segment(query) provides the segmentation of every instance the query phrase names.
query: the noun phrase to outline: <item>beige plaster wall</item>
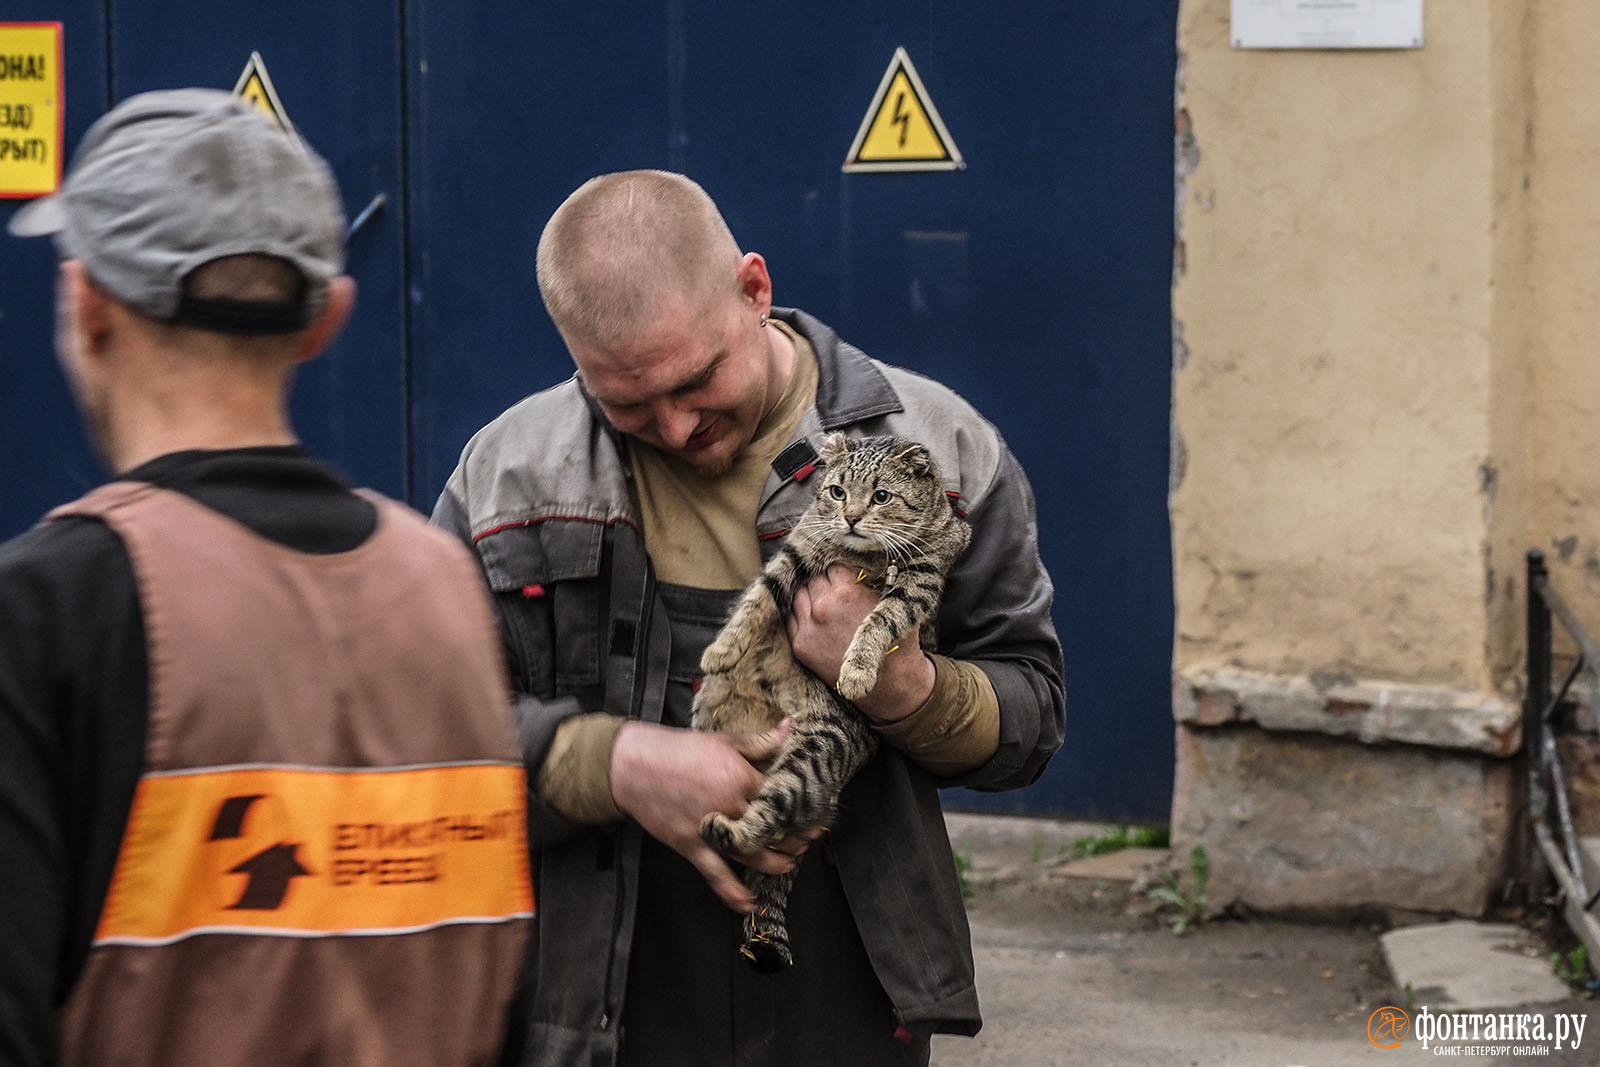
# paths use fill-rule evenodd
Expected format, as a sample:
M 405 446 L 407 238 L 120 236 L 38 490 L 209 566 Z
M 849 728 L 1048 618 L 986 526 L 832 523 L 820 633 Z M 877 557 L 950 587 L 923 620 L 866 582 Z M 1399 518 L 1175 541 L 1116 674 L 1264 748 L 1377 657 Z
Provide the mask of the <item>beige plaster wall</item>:
M 1278 675 L 1506 692 L 1512 683 L 1527 510 L 1528 191 L 1529 35 L 1524 0 L 1429 0 L 1424 49 L 1392 51 L 1243 51 L 1229 45 L 1229 0 L 1184 0 L 1179 15 L 1179 129 L 1193 139 L 1178 192 L 1179 268 L 1175 281 L 1174 478 L 1172 498 L 1177 616 L 1175 663 L 1179 675 L 1222 667 Z M 1576 69 L 1585 43 L 1600 39 L 1600 3 L 1563 34 Z M 1600 108 L 1589 108 L 1570 150 L 1600 145 Z M 1600 584 L 1600 527 L 1589 526 L 1596 579 Z M 1584 421 L 1582 401 L 1572 398 L 1568 421 Z M 1595 96 L 1575 94 L 1574 110 Z
M 1594 636 L 1600 637 L 1600 66 L 1594 59 L 1595 42 L 1600 41 L 1600 3 L 1565 0 L 1530 0 L 1530 55 L 1533 74 L 1532 279 L 1531 359 L 1533 370 L 1531 435 L 1532 459 L 1530 542 L 1546 550 L 1554 582 Z
M 1490 682 L 1508 696 L 1519 696 L 1525 644 L 1525 559 L 1530 537 L 1531 391 L 1533 365 L 1531 361 L 1533 234 L 1531 187 L 1535 145 L 1532 37 L 1534 14 L 1526 0 L 1491 0 L 1488 126 L 1492 156 L 1489 359 L 1490 460 L 1483 489 L 1487 536 L 1483 566 L 1489 627 L 1487 653 Z

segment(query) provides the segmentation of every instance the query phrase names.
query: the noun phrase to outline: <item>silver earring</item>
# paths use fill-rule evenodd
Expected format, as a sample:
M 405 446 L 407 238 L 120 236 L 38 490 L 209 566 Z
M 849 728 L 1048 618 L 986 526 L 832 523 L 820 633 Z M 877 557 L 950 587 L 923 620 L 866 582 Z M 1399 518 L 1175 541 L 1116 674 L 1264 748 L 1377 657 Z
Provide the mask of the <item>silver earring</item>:
M 763 328 L 766 327 L 768 320 L 768 315 L 763 312 L 760 318 L 759 326 Z

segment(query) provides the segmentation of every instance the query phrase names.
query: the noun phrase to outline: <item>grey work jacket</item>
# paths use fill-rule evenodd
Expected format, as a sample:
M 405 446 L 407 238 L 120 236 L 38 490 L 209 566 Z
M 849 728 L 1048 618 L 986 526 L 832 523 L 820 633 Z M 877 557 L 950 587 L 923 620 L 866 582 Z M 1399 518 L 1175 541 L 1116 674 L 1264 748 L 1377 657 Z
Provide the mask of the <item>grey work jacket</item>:
M 838 871 L 867 952 L 902 1025 L 920 1033 L 975 1034 L 980 1024 L 968 928 L 938 797 L 941 785 L 1003 790 L 1033 783 L 1063 740 L 1061 649 L 1050 617 L 1053 588 L 1039 558 L 1033 495 L 1026 477 L 996 430 L 955 393 L 925 377 L 872 360 L 804 311 L 773 309 L 814 346 L 819 362 L 818 396 L 794 435 L 816 448 L 825 433 L 898 434 L 930 446 L 959 509 L 973 526 L 972 546 L 949 575 L 939 622 L 939 652 L 980 665 L 1000 698 L 1000 744 L 991 761 L 958 779 L 938 780 L 887 744 L 842 794 L 840 807 L 855 816 L 833 839 Z M 517 403 L 472 438 L 437 505 L 433 520 L 473 544 L 499 605 L 528 766 L 540 767 L 557 726 L 569 716 L 597 711 L 659 722 L 666 690 L 671 637 L 630 497 L 626 444 L 573 379 Z M 530 794 L 529 843 L 535 852 L 537 921 L 528 989 L 527 1063 L 592 1065 L 615 1062 L 632 933 L 641 828 L 631 821 L 598 828 L 576 825 Z M 755 530 L 769 556 L 812 497 L 804 465 L 768 475 Z

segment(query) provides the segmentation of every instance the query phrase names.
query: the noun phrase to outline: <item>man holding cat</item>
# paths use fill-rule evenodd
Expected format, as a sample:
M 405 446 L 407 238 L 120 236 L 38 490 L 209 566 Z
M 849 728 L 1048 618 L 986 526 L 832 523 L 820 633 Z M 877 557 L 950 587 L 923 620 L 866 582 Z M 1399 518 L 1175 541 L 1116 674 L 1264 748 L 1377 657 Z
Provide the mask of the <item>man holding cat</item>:
M 1010 789 L 1035 781 L 1062 739 L 1061 651 L 1049 617 L 1053 588 L 1039 560 L 1031 488 L 997 431 L 953 392 L 918 375 L 873 361 L 803 311 L 773 308 L 771 280 L 761 255 L 741 252 L 705 191 L 681 175 L 641 171 L 601 176 L 583 185 L 554 213 L 538 245 L 538 275 L 543 299 L 579 370 L 574 379 L 518 403 L 471 440 L 436 507 L 435 520 L 474 544 L 500 606 L 530 778 L 530 837 L 538 853 L 538 948 L 530 966 L 526 1064 L 926 1064 L 931 1033 L 973 1034 L 980 1024 L 968 931 L 937 797 L 941 785 Z M 697 834 L 708 811 L 737 816 L 762 783 L 757 766 L 778 740 L 688 731 L 699 659 L 738 596 L 810 501 L 819 442 L 835 429 L 851 436 L 891 434 L 925 443 L 937 459 L 949 495 L 973 529 L 972 548 L 951 570 L 939 619 L 940 650 L 924 655 L 913 635 L 885 659 L 875 688 L 857 702 L 886 744 L 839 796 L 840 817 L 820 846 L 794 841 L 744 861 L 767 874 L 799 865 L 787 917 L 806 950 L 778 975 L 754 974 L 734 954 L 751 897 L 733 870 Z M 797 658 L 826 681 L 836 680 L 845 647 L 878 595 L 838 569 L 800 590 L 789 625 Z

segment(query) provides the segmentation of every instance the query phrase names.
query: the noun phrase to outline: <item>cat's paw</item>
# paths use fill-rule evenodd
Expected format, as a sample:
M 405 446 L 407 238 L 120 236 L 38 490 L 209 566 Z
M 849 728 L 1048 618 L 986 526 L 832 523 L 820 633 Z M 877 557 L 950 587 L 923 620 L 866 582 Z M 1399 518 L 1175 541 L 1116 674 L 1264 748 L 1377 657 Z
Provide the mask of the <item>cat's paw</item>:
M 733 687 L 727 675 L 711 674 L 700 678 L 692 703 L 690 724 L 693 729 L 711 731 L 719 730 L 728 703 L 733 694 Z
M 736 665 L 740 657 L 739 649 L 734 641 L 719 637 L 708 646 L 703 653 L 700 662 L 701 671 L 705 674 L 714 674 L 726 672 Z
M 691 713 L 690 722 L 691 729 L 702 731 L 715 731 L 717 727 L 717 709 L 707 706 L 696 704 Z
M 848 657 L 841 668 L 835 689 L 845 700 L 856 701 L 870 693 L 877 683 L 878 663 L 858 661 Z
M 699 832 L 702 839 L 721 855 L 730 859 L 738 856 L 739 852 L 735 845 L 735 840 L 738 835 L 735 822 L 719 812 L 710 812 L 700 822 Z
M 721 855 L 729 859 L 735 859 L 755 853 L 766 847 L 772 840 L 764 840 L 745 820 L 731 819 L 719 812 L 710 812 L 702 819 L 699 830 L 701 838 Z
M 792 950 L 789 945 L 785 931 L 781 941 L 766 933 L 756 933 L 749 936 L 739 950 L 741 956 L 746 959 L 755 972 L 765 974 L 775 973 L 793 964 Z

